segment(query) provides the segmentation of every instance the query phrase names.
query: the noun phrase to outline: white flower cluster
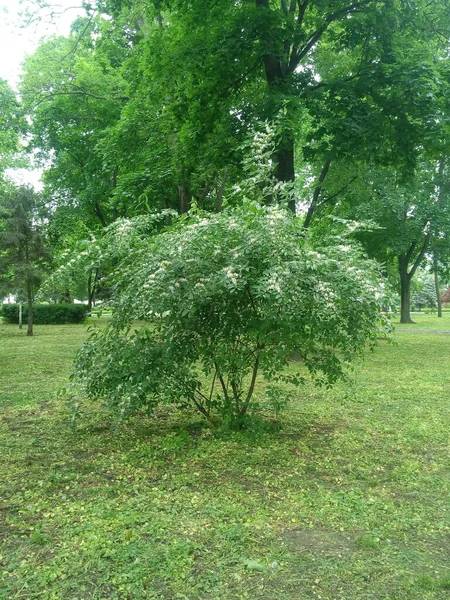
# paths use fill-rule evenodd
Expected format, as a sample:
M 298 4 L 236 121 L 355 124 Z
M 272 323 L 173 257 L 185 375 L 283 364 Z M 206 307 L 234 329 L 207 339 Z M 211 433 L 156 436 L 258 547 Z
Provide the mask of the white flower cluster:
M 279 275 L 275 273 L 269 279 L 267 283 L 267 288 L 272 291 L 274 291 L 278 293 L 282 293 L 281 283 L 280 285 Z
M 234 286 L 237 286 L 238 282 L 238 276 L 233 270 L 231 267 L 225 267 L 224 266 L 223 271 L 225 273 L 226 277 L 230 279 Z

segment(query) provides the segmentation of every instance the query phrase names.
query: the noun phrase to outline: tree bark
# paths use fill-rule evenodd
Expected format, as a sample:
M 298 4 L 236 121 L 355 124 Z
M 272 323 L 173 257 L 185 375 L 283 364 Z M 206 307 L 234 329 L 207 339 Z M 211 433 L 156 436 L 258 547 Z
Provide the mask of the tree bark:
M 28 311 L 28 317 L 27 336 L 33 336 L 33 306 L 32 289 L 31 282 L 28 278 L 27 281 L 27 289 Z
M 414 255 L 417 250 L 417 241 L 412 242 L 406 253 L 403 254 L 398 257 L 398 262 L 401 285 L 401 323 L 414 323 L 411 318 L 410 313 L 410 283 L 422 261 L 429 246 L 431 238 L 431 231 L 428 227 L 428 231 L 426 235 L 421 248 L 409 271 L 408 272 L 409 265 L 412 260 Z M 424 227 L 429 226 L 429 222 L 428 220 L 424 223 Z
M 411 278 L 408 272 L 408 263 L 405 256 L 399 257 L 399 270 L 401 286 L 401 314 L 400 323 L 415 323 L 411 318 L 410 311 L 410 288 Z
M 97 268 L 93 277 L 91 270 L 89 273 L 87 285 L 88 303 L 88 311 L 91 312 L 95 302 L 96 285 L 98 277 L 99 271 Z
M 274 7 L 270 0 L 255 0 L 255 5 L 260 12 L 259 16 L 261 25 L 260 41 L 266 81 L 273 101 L 272 116 L 285 106 L 287 110 L 290 106 L 283 101 L 292 96 L 291 79 L 299 65 L 303 62 L 333 22 L 344 20 L 350 15 L 368 7 L 371 3 L 375 4 L 374 0 L 362 0 L 353 2 L 334 11 L 330 10 L 321 16 L 312 29 L 305 25 L 304 21 L 310 0 L 281 0 L 280 7 L 288 26 L 273 26 L 271 18 Z M 275 172 L 275 177 L 282 182 L 294 181 L 295 177 L 294 165 L 295 147 L 294 137 L 287 128 L 281 135 L 274 157 L 277 164 Z M 276 42 L 277 36 L 283 36 L 283 50 L 281 53 Z M 295 200 L 291 200 L 288 205 L 295 214 Z M 308 219 L 308 226 L 314 210 L 315 205 Z
M 217 212 L 221 212 L 223 205 L 223 201 L 227 179 L 227 174 L 225 171 L 221 176 L 220 181 L 217 186 L 216 191 L 216 200 L 215 211 Z
M 178 186 L 179 196 L 179 213 L 182 214 L 188 212 L 190 208 L 190 195 L 189 190 L 187 186 L 183 184 Z
M 442 305 L 440 292 L 439 279 L 438 270 L 437 259 L 435 255 L 433 255 L 434 278 L 434 279 L 436 294 L 438 313 L 438 317 L 442 317 Z
M 23 327 L 23 308 L 21 300 L 19 303 L 19 329 L 22 329 Z
M 99 202 L 96 202 L 93 208 L 93 212 L 94 216 L 98 218 L 102 226 L 102 227 L 106 228 L 107 224 L 108 224 L 104 214 L 103 208 L 101 206 Z
M 179 214 L 183 214 L 189 211 L 191 207 L 191 196 L 189 182 L 189 173 L 187 169 L 182 166 L 179 170 L 178 198 L 178 210 Z
M 293 137 L 289 135 L 280 146 L 274 157 L 276 163 L 275 174 L 276 179 L 281 182 L 293 182 L 295 179 L 295 168 L 294 164 L 295 150 L 295 143 Z M 289 209 L 295 214 L 296 212 L 295 199 L 291 199 L 288 204 Z
M 310 204 L 303 226 L 305 230 L 309 227 L 314 214 L 317 208 L 319 199 L 322 192 L 323 183 L 328 173 L 329 169 L 331 165 L 331 160 L 327 159 L 324 163 L 316 186 L 313 193 L 313 197 Z
M 32 288 L 32 284 L 29 271 L 26 276 L 27 299 L 28 303 L 28 317 L 27 336 L 33 336 L 33 305 Z M 30 255 L 28 239 L 25 239 L 25 258 L 28 272 L 31 266 L 30 261 Z
M 90 270 L 87 283 L 88 307 L 88 311 L 90 314 L 92 310 L 93 300 L 93 296 L 92 277 L 92 273 Z
M 276 179 L 281 182 L 293 182 L 295 179 L 295 141 L 294 136 L 287 132 L 282 132 L 273 158 L 276 165 L 274 173 Z M 264 70 L 269 90 L 269 94 L 276 98 L 274 107 L 279 107 L 275 112 L 282 108 L 283 103 L 278 99 L 284 95 L 281 92 L 287 81 L 288 76 L 291 74 L 282 64 L 278 56 L 266 52 L 263 56 Z M 256 0 L 256 6 L 267 11 L 269 10 L 269 0 Z M 290 210 L 295 214 L 296 210 L 295 204 L 295 200 L 290 200 L 288 205 Z M 291 44 L 286 40 L 286 50 L 290 53 Z

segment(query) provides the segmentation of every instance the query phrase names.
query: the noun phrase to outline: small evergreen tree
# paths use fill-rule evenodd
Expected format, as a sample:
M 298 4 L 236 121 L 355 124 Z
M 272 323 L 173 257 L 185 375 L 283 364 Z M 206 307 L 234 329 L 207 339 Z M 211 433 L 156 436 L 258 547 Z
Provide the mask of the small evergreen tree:
M 40 278 L 44 267 L 50 256 L 49 250 L 45 247 L 42 229 L 37 215 L 38 203 L 38 196 L 32 188 L 24 186 L 15 187 L 11 186 L 0 200 L 0 280 L 2 289 L 17 296 L 19 300 L 26 298 L 28 305 L 28 321 L 27 336 L 33 336 L 33 299 L 40 282 Z
M 432 276 L 427 276 L 421 283 L 419 290 L 413 294 L 412 299 L 413 304 L 419 309 L 428 308 L 436 308 L 437 301 L 436 297 L 436 293 L 434 280 Z

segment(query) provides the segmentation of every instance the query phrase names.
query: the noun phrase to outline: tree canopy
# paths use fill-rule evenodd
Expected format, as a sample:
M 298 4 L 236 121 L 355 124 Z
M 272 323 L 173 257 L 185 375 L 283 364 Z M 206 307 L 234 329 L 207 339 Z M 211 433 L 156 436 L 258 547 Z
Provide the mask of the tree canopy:
M 28 148 L 39 156 L 44 167 L 45 199 L 50 208 L 49 237 L 59 260 L 102 236 L 117 221 L 166 210 L 219 212 L 229 205 L 239 205 L 248 191 L 255 202 L 278 205 L 281 188 L 291 211 L 302 218 L 304 231 L 310 229 L 317 240 L 331 229 L 340 230 L 345 219 L 372 223 L 363 229 L 356 227 L 354 237 L 371 256 L 379 260 L 400 291 L 403 321 L 410 321 L 411 282 L 421 264 L 433 253 L 437 270 L 444 274 L 450 247 L 448 238 L 449 198 L 448 178 L 450 65 L 449 61 L 450 15 L 444 0 L 355 0 L 242 0 L 230 3 L 224 0 L 99 0 L 84 4 L 85 15 L 74 20 L 69 36 L 47 38 L 25 62 L 20 88 L 22 114 L 26 115 Z M 6 91 L 7 114 L 14 115 L 18 102 Z M 83 284 L 91 298 L 93 270 Z M 253 191 L 245 190 L 245 179 L 252 179 Z M 260 145 L 259 158 L 250 148 Z M 7 142 L 17 144 L 17 133 Z
M 13 91 L 5 80 L 0 79 L 0 174 L 2 177 L 6 168 L 14 166 L 17 153 L 19 150 L 19 140 L 20 134 L 24 132 L 24 124 L 20 104 Z

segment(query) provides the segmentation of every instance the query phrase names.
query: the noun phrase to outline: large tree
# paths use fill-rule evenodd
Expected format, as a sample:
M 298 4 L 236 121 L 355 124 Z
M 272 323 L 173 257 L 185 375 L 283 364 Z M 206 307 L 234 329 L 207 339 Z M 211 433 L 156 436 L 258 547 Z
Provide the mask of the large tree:
M 225 184 L 236 180 L 242 160 L 241 142 L 260 120 L 276 121 L 278 134 L 273 154 L 276 177 L 291 182 L 305 162 L 318 183 L 310 198 L 310 220 L 318 205 L 323 182 L 334 162 L 376 155 L 379 162 L 392 162 L 404 169 L 414 167 L 415 149 L 429 120 L 428 113 L 430 86 L 435 76 L 435 60 L 448 40 L 448 16 L 442 2 L 429 3 L 419 0 L 413 5 L 399 0 L 363 0 L 356 2 L 313 0 L 248 0 L 232 3 L 224 0 L 97 1 L 97 16 L 90 4 L 87 24 L 80 20 L 64 50 L 52 58 L 53 72 L 45 89 L 29 72 L 42 72 L 40 59 L 29 62 L 26 88 L 38 90 L 40 104 L 33 119 L 48 129 L 52 124 L 47 120 L 70 100 L 63 112 L 76 114 L 88 102 L 81 129 L 73 123 L 68 137 L 58 135 L 58 144 L 42 135 L 38 144 L 69 161 L 58 173 L 71 172 L 72 149 L 90 145 L 76 179 L 84 189 L 69 188 L 81 196 L 94 180 L 97 187 L 107 179 L 107 195 L 119 214 L 146 212 L 149 206 L 176 207 L 181 213 L 189 209 L 192 200 L 213 209 L 220 208 Z M 65 177 L 49 184 L 68 183 Z
M 305 229 L 326 214 L 372 217 L 389 235 L 373 234 L 367 248 L 382 259 L 395 257 L 402 291 L 402 320 L 409 320 L 410 283 L 431 242 L 445 238 L 446 184 L 439 175 L 439 163 L 448 157 L 447 131 L 449 66 L 447 57 L 450 17 L 443 1 L 364 0 L 353 2 L 322 0 L 245 0 L 231 3 L 224 0 L 154 0 L 101 0 L 88 6 L 88 18 L 78 20 L 69 38 L 46 42 L 28 62 L 22 92 L 33 118 L 34 145 L 43 149 L 52 162 L 45 179 L 58 207 L 65 203 L 94 215 L 102 226 L 119 216 L 131 216 L 154 209 L 175 208 L 183 214 L 195 203 L 207 209 L 220 210 L 227 181 L 232 184 L 239 180 L 245 157 L 245 139 L 263 123 L 271 123 L 274 131 L 271 160 L 278 181 L 302 181 L 305 191 L 299 198 L 306 212 Z M 290 207 L 295 210 L 296 196 L 290 196 Z
M 438 161 L 431 159 L 421 161 L 416 167 L 414 176 L 405 178 L 401 171 L 388 167 L 360 166 L 358 171 L 354 165 L 342 179 L 347 180 L 350 172 L 357 173 L 357 180 L 330 206 L 323 205 L 322 212 L 323 217 L 334 215 L 372 224 L 363 232 L 359 231 L 355 234 L 365 246 L 368 253 L 386 266 L 386 273 L 390 273 L 398 283 L 401 300 L 401 322 L 410 324 L 411 284 L 419 268 L 426 260 L 434 244 L 439 247 L 443 257 L 450 251 L 450 191 L 447 161 Z M 321 219 L 315 226 L 319 230 L 324 227 L 329 220 Z M 332 187 L 328 187 L 327 192 L 332 197 Z
M 116 180 L 116 164 L 108 168 L 97 151 L 97 146 L 104 136 L 106 129 L 118 119 L 125 99 L 124 84 L 116 68 L 122 59 L 123 49 L 110 46 L 98 53 L 92 37 L 98 31 L 90 19 L 78 19 L 73 25 L 69 38 L 60 37 L 44 41 L 32 56 L 26 59 L 20 89 L 24 107 L 31 120 L 29 147 L 36 150 L 45 168 L 43 179 L 49 195 L 57 205 L 75 206 L 89 225 L 94 227 L 93 221 L 104 227 L 117 216 L 111 202 Z

